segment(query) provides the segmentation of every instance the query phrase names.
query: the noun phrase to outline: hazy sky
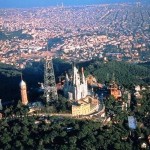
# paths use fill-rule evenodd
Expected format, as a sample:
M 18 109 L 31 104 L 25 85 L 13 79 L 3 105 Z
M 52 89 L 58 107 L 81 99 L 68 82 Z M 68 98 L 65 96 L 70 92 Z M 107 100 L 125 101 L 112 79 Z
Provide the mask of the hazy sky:
M 8 7 L 6 8 L 12 7 L 10 8 L 19 7 L 35 7 L 48 6 L 52 6 L 61 5 L 62 1 L 64 5 L 84 5 L 95 4 L 108 3 L 129 2 L 134 2 L 137 0 L 0 0 L 0 8 L 3 8 Z M 146 0 L 149 1 L 150 1 L 150 0 Z

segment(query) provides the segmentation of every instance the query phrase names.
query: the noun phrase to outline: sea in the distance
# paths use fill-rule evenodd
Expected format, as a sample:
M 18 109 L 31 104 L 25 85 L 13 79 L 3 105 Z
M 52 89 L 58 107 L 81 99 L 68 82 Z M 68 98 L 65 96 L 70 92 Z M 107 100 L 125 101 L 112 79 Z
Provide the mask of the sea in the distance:
M 127 2 L 132 3 L 136 2 L 138 0 L 0 0 L 0 8 L 23 8 L 40 7 L 57 6 L 61 6 L 63 4 L 65 6 L 72 6 L 89 5 L 101 4 L 118 3 L 123 3 Z M 149 0 L 142 0 L 142 2 L 145 1 L 145 2 L 147 1 L 148 2 Z

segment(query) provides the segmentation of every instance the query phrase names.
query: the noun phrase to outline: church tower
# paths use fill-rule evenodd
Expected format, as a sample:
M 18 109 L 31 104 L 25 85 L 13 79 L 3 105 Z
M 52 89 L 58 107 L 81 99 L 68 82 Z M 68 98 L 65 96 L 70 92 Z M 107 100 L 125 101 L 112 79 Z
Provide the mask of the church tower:
M 27 91 L 26 83 L 22 80 L 21 80 L 20 84 L 21 96 L 21 100 L 23 105 L 27 105 L 28 104 Z
M 73 66 L 72 71 L 73 69 L 72 74 L 73 75 L 70 79 L 68 76 L 68 74 L 66 74 L 66 75 L 63 91 L 64 91 L 64 95 L 68 98 L 70 99 L 68 100 L 73 100 L 77 101 L 81 99 L 86 97 L 88 94 L 88 90 L 87 81 L 85 77 L 83 67 L 82 70 L 82 74 L 80 75 L 77 68 L 76 67 L 74 63 L 73 62 L 72 68 Z

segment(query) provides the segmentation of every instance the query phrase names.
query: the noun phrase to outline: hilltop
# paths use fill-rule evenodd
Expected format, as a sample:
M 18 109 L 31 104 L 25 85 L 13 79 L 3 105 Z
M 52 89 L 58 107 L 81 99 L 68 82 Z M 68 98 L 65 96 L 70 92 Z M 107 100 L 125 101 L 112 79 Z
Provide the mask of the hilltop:
M 146 85 L 150 83 L 150 75 L 149 77 L 150 71 L 149 65 L 148 63 L 144 64 L 131 64 L 123 62 L 112 61 L 105 63 L 103 61 L 99 60 L 92 60 L 92 61 L 81 63 L 76 64 L 79 68 L 84 67 L 86 76 L 90 74 L 94 75 L 98 81 L 98 82 L 103 83 L 106 81 L 110 81 L 112 78 L 113 74 L 115 75 L 115 79 L 118 83 L 118 84 L 123 86 L 127 88 L 131 88 L 134 84 L 137 85 Z M 0 98 L 4 100 L 4 101 L 15 100 L 20 98 L 20 94 L 19 85 L 20 80 L 21 70 L 17 69 L 13 66 L 0 63 L 0 84 L 1 82 L 0 89 Z M 24 80 L 27 82 L 27 86 L 29 91 L 33 88 L 37 88 L 38 86 L 38 82 L 43 82 L 43 78 L 44 73 L 43 69 L 43 62 L 33 62 L 32 65 L 22 70 Z M 54 69 L 56 78 L 56 82 L 58 82 L 58 79 L 60 75 L 64 76 L 66 71 L 69 71 L 71 68 L 71 64 L 67 63 L 64 61 L 57 59 L 56 59 L 52 62 L 54 62 Z M 32 96 L 33 98 L 33 95 L 29 92 Z

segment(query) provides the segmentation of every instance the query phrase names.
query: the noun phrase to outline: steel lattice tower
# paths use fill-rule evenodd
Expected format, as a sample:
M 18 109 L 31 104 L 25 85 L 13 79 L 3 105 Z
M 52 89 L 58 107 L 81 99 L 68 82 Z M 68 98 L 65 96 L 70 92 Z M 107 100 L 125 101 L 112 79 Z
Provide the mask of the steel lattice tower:
M 46 98 L 46 102 L 50 102 L 53 101 L 58 100 L 58 97 L 56 85 L 54 72 L 52 58 L 46 58 L 45 62 L 44 71 L 44 95 Z

